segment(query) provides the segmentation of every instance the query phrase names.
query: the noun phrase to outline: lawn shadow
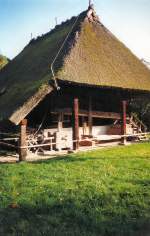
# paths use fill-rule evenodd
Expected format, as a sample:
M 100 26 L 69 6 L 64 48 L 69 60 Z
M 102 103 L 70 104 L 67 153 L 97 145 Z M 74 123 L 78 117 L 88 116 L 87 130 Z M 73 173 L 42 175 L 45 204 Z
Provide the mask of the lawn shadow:
M 147 236 L 150 229 L 148 221 L 146 217 L 141 219 L 137 219 L 137 221 L 131 219 L 131 216 L 127 216 L 125 217 L 123 213 L 119 215 L 117 212 L 110 213 L 110 215 L 105 214 L 101 215 L 101 213 L 90 207 L 85 207 L 85 205 L 89 203 L 87 201 L 80 205 L 74 202 L 74 200 L 70 199 L 62 201 L 53 200 L 53 204 L 44 202 L 37 199 L 36 206 L 27 205 L 23 205 L 23 204 L 11 206 L 5 209 L 0 209 L 0 235 L 11 235 L 15 236 L 22 235 L 32 235 L 37 236 L 41 235 L 62 236 L 115 236 Z
M 69 155 L 69 154 L 65 156 L 58 156 L 51 158 L 42 160 L 42 159 L 34 161 L 30 161 L 30 163 L 37 164 L 48 164 L 56 162 L 60 162 L 62 161 L 67 163 L 72 162 L 70 163 L 77 162 L 83 162 L 97 160 L 108 160 L 108 159 L 112 161 L 117 161 L 118 159 L 124 161 L 128 161 L 126 160 L 132 161 L 133 159 L 131 156 L 125 155 L 120 156 L 119 154 L 115 156 L 106 155 L 102 155 L 94 157 L 93 155 L 90 156 L 89 152 L 87 156 L 85 156 L 78 154 Z M 144 157 L 141 155 L 140 155 L 136 157 L 136 159 L 146 160 L 150 158 L 149 156 Z M 135 160 L 135 156 L 134 159 Z
M 131 181 L 133 184 L 140 185 L 144 187 L 149 187 L 150 185 L 150 179 L 139 180 L 135 180 L 135 179 Z
M 48 164 L 56 162 L 60 161 L 59 162 L 63 161 L 64 162 L 85 162 L 91 160 L 89 161 L 96 160 L 97 160 L 101 158 L 100 156 L 100 158 L 96 157 L 78 157 L 74 156 L 67 154 L 69 155 L 64 156 L 60 156 L 52 158 L 51 158 L 44 160 L 31 161 L 30 163 L 35 164 Z M 76 153 L 75 155 L 77 155 Z

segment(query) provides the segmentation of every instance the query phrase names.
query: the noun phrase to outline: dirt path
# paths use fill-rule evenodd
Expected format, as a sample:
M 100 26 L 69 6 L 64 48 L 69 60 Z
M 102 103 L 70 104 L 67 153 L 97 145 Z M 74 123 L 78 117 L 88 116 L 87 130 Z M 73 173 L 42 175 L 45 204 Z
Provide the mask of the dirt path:
M 45 160 L 52 159 L 57 157 L 57 158 L 68 155 L 69 154 L 65 151 L 63 151 L 61 152 L 56 154 L 56 152 L 52 154 L 53 153 L 51 153 L 44 155 L 39 155 L 31 154 L 27 156 L 27 161 L 30 162 Z M 9 163 L 15 163 L 19 161 L 19 156 L 16 154 L 9 154 L 10 153 L 3 155 L 4 154 L 0 154 L 0 164 Z M 86 152 L 98 149 L 111 148 L 118 145 L 118 143 L 111 143 L 107 144 L 99 145 L 99 147 L 93 148 L 89 147 L 91 148 L 84 148 L 86 147 L 80 148 L 79 152 Z
M 19 157 L 14 155 L 10 155 L 6 156 L 7 155 L 3 156 L 0 156 L 0 164 L 3 163 L 1 164 L 6 163 L 16 163 L 19 159 Z

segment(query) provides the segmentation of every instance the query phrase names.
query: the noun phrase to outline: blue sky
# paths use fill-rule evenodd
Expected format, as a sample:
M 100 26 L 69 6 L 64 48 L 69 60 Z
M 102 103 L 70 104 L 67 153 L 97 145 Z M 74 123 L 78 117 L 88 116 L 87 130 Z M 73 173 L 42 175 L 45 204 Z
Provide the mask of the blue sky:
M 24 47 L 29 42 L 32 32 L 34 38 L 50 30 L 55 24 L 55 17 L 57 17 L 59 23 L 64 20 L 69 18 L 74 15 L 76 15 L 87 8 L 88 4 L 88 0 L 0 0 L 0 53 L 1 53 L 11 58 L 15 57 Z M 144 58 L 150 62 L 150 0 L 95 0 L 94 2 L 97 13 L 100 17 L 101 21 L 140 58 Z

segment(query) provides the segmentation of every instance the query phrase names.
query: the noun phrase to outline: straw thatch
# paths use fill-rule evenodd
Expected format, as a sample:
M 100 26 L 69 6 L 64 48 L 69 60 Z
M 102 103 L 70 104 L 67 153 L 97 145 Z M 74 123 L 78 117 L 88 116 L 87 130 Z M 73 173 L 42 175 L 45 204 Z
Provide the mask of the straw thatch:
M 98 19 L 93 10 L 89 9 L 90 10 L 80 14 L 78 18 L 73 17 L 72 19 L 58 26 L 53 30 L 45 35 L 35 40 L 32 40 L 25 48 L 0 74 L 0 119 L 10 119 L 13 123 L 17 124 L 49 93 L 54 89 L 53 84 L 53 79 L 50 67 L 53 60 L 73 25 L 76 22 L 72 32 L 57 59 L 54 65 L 54 70 L 58 79 L 62 81 L 68 81 L 86 85 L 104 87 L 111 87 L 123 89 L 143 91 L 150 91 L 150 72 L 143 63 L 98 21 Z

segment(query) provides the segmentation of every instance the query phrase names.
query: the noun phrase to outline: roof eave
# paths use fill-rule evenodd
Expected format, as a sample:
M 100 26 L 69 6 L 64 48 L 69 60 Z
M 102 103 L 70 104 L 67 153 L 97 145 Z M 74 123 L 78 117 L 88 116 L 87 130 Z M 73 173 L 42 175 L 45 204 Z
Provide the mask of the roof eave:
M 113 86 L 103 85 L 99 85 L 87 83 L 83 83 L 83 82 L 81 83 L 67 80 L 59 79 L 58 80 L 60 84 L 67 84 L 75 86 L 91 87 L 92 88 L 107 89 L 114 89 L 124 91 L 132 91 L 140 93 L 150 93 L 150 90 L 133 88 L 128 88 Z
M 50 86 L 51 85 L 48 85 L 44 86 L 36 93 L 23 104 L 23 106 L 22 106 L 13 113 L 12 114 L 8 119 L 14 124 L 17 125 L 34 109 L 45 97 L 47 95 L 53 91 L 54 87 Z

